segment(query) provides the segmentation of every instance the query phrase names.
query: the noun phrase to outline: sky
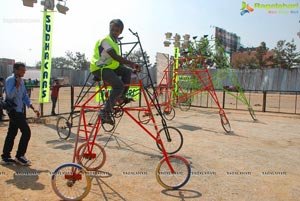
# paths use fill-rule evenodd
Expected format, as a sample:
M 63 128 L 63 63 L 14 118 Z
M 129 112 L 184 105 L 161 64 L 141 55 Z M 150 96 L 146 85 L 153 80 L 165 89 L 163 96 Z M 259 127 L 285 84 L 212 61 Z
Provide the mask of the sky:
M 58 12 L 54 12 L 53 30 L 52 57 L 65 57 L 65 51 L 85 53 L 89 61 L 93 53 L 95 42 L 108 34 L 110 20 L 119 18 L 124 22 L 123 42 L 135 42 L 136 38 L 129 32 L 128 28 L 138 33 L 144 50 L 150 57 L 150 62 L 154 64 L 156 52 L 173 54 L 173 47 L 164 47 L 165 33 L 170 32 L 182 35 L 187 34 L 193 36 L 214 35 L 214 27 L 220 27 L 241 37 L 241 44 L 245 47 L 258 47 L 263 40 L 269 49 L 274 48 L 278 40 L 285 40 L 289 42 L 294 39 L 299 51 L 300 40 L 297 34 L 300 30 L 300 0 L 245 0 L 255 11 L 241 15 L 242 0 L 141 0 L 67 0 L 66 4 L 70 9 L 65 16 Z M 41 60 L 42 50 L 43 7 L 39 1 L 33 8 L 23 6 L 22 0 L 2 0 L 0 4 L 0 58 L 9 58 L 24 62 L 30 66 Z M 280 9 L 270 9 L 278 13 L 271 14 L 265 9 L 254 8 L 254 3 L 267 4 L 283 3 L 288 4 L 295 4 L 299 2 L 298 8 L 282 10 L 289 13 L 279 14 Z M 129 50 L 132 46 L 126 45 L 125 50 Z

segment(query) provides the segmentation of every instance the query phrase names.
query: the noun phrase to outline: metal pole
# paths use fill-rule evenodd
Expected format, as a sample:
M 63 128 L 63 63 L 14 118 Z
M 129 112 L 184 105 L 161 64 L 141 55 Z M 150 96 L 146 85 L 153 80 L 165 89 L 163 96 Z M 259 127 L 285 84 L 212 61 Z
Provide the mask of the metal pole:
M 266 112 L 266 103 L 267 91 L 263 91 L 263 100 L 262 111 L 265 112 Z
M 225 94 L 226 94 L 224 90 L 223 91 L 223 99 L 222 108 L 225 109 L 225 99 L 226 101 Z
M 73 112 L 74 108 L 74 87 L 72 84 L 70 88 L 71 90 L 71 100 L 70 98 L 71 104 L 71 112 Z

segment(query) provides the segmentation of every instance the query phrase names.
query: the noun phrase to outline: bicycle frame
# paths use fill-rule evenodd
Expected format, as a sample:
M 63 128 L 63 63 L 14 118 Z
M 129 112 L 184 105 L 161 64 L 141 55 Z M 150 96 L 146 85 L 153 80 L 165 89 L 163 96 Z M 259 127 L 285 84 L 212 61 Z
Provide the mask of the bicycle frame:
M 156 178 L 160 185 L 167 189 L 179 189 L 187 183 L 191 174 L 191 167 L 189 162 L 185 158 L 178 155 L 168 155 L 177 151 L 182 147 L 183 139 L 181 132 L 177 129 L 173 127 L 168 128 L 159 105 L 158 98 L 154 95 L 153 97 L 148 89 L 143 86 L 141 78 L 139 76 L 139 81 L 137 86 L 139 86 L 141 92 L 141 96 L 145 99 L 146 107 L 131 107 L 125 106 L 126 102 L 113 109 L 122 111 L 121 115 L 126 114 L 136 123 L 156 142 L 158 147 L 163 152 L 163 157 L 160 161 L 156 169 Z M 79 108 L 80 113 L 73 157 L 73 163 L 70 163 L 59 166 L 54 172 L 53 176 L 51 177 L 52 181 L 52 187 L 58 196 L 63 199 L 73 199 L 74 195 L 70 195 L 74 192 L 76 199 L 81 200 L 89 193 L 91 186 L 91 182 L 89 176 L 85 174 L 86 171 L 87 170 L 97 170 L 101 168 L 105 161 L 106 157 L 105 151 L 103 147 L 97 143 L 95 141 L 101 127 L 107 131 L 103 126 L 105 122 L 102 124 L 100 116 L 98 115 L 93 124 L 88 124 L 86 116 L 87 110 L 98 111 L 104 107 L 101 105 L 95 106 L 89 104 L 91 101 L 97 94 L 102 93 L 106 86 L 101 86 L 97 91 L 82 104 L 75 104 L 74 109 L 73 108 L 70 117 L 75 109 Z M 175 130 L 180 138 L 180 144 L 174 152 L 167 152 L 160 134 L 162 130 L 158 131 L 158 127 L 152 111 L 151 109 L 150 102 L 155 103 L 154 106 L 161 118 L 162 125 L 168 141 L 166 142 L 171 142 L 171 139 L 169 129 Z M 141 112 L 139 111 L 147 112 L 150 116 L 150 118 L 153 123 L 155 132 L 153 133 L 140 122 L 131 113 L 135 111 Z M 68 181 L 62 186 L 56 186 L 57 178 L 62 174 L 56 174 L 61 170 L 65 168 L 71 168 L 71 173 L 64 174 L 64 179 Z M 72 189 L 72 185 L 78 180 L 82 180 L 85 179 L 86 185 L 82 188 L 80 193 L 78 195 L 78 188 Z M 165 180 L 165 177 L 160 175 L 160 170 L 166 170 L 172 174 L 174 174 L 170 181 L 171 183 Z M 176 172 L 178 164 L 186 168 L 182 178 L 176 179 L 178 178 Z M 86 137 L 82 139 L 86 141 L 78 147 L 79 135 L 82 131 Z M 146 61 L 144 53 L 141 46 L 138 34 L 134 33 L 130 30 L 132 34 L 136 36 L 139 41 L 135 44 L 139 44 L 142 52 L 144 61 Z M 154 88 L 146 62 L 147 75 L 150 80 L 150 85 L 154 92 Z M 67 196 L 64 192 L 59 190 L 59 188 L 63 188 L 66 186 L 70 192 Z M 91 167 L 99 159 L 101 163 L 97 166 Z M 75 164 L 76 158 L 81 165 Z M 101 151 L 100 152 L 97 157 L 97 148 Z M 104 93 L 107 99 L 108 93 Z M 79 174 L 74 171 L 76 170 L 80 171 Z M 117 118 L 116 112 L 115 115 L 113 118 Z M 87 165 L 88 161 L 93 162 Z M 132 87 L 137 85 L 128 85 Z M 113 124 L 113 128 L 115 128 L 115 124 Z M 93 153 L 94 147 L 96 151 Z M 86 175 L 84 178 L 81 176 Z M 81 151 L 83 147 L 83 153 Z M 174 162 L 174 168 L 172 165 Z M 183 170 L 180 167 L 179 170 Z M 173 183 L 175 177 L 175 183 Z
M 164 70 L 164 76 L 160 83 L 157 92 L 156 90 L 157 96 L 161 94 L 165 91 L 167 95 L 167 99 L 166 102 L 160 104 L 163 105 L 168 105 L 173 103 L 175 105 L 179 104 L 186 101 L 190 99 L 197 94 L 202 92 L 204 91 L 208 91 L 211 97 L 219 108 L 220 109 L 222 108 L 221 107 L 214 89 L 214 86 L 210 76 L 207 68 L 201 69 L 195 69 L 195 67 L 199 62 L 203 60 L 203 57 L 193 57 L 191 58 L 179 58 L 180 62 L 181 66 L 182 66 L 184 62 L 187 62 L 191 60 L 196 60 L 196 61 L 193 66 L 192 66 L 188 69 L 184 70 L 183 71 L 181 67 L 179 70 L 176 70 L 176 73 L 171 73 L 174 71 L 173 70 L 169 70 L 169 67 Z M 191 87 L 191 93 L 187 93 L 183 90 L 185 89 L 173 80 L 177 78 L 168 79 L 167 75 L 172 74 L 176 76 L 188 75 L 186 76 L 194 76 L 201 82 L 203 86 L 202 87 L 197 89 L 192 84 Z M 174 93 L 177 100 L 173 100 L 171 94 Z M 164 82 L 168 82 L 165 85 Z M 162 85 L 166 87 L 161 87 Z M 177 90 L 174 89 L 176 88 Z
M 139 126 L 153 139 L 160 145 L 162 150 L 163 156 L 167 158 L 168 155 L 161 139 L 158 130 L 157 124 L 150 106 L 149 98 L 147 93 L 147 89 L 143 88 L 142 81 L 140 78 L 139 84 L 131 85 L 129 86 L 139 86 L 141 89 L 141 93 L 145 101 L 147 106 L 146 108 L 136 107 L 131 107 L 117 108 L 123 110 L 125 114 L 126 114 Z M 74 108 L 80 108 L 81 113 L 80 114 L 77 136 L 73 160 L 75 162 L 77 146 L 79 139 L 79 132 L 84 132 L 85 136 L 84 140 L 88 143 L 88 152 L 91 153 L 96 139 L 97 134 L 98 134 L 100 129 L 101 119 L 97 117 L 92 127 L 88 125 L 86 119 L 85 113 L 86 114 L 85 110 L 88 109 L 96 110 L 100 110 L 103 106 L 89 106 L 88 103 L 95 98 L 97 94 L 102 92 L 108 86 L 103 86 L 99 89 L 81 105 L 75 105 Z M 150 130 L 147 128 L 140 122 L 130 113 L 134 111 L 143 111 L 149 113 L 151 121 L 152 121 L 156 135 L 152 134 Z M 167 138 L 169 138 L 167 129 L 168 128 L 164 127 L 166 132 Z M 167 161 L 169 165 L 171 171 L 174 172 L 173 168 L 172 168 L 170 163 Z M 83 129 L 81 129 L 81 122 L 83 122 Z M 87 129 L 92 128 L 91 132 Z M 163 123 L 163 126 L 167 125 Z

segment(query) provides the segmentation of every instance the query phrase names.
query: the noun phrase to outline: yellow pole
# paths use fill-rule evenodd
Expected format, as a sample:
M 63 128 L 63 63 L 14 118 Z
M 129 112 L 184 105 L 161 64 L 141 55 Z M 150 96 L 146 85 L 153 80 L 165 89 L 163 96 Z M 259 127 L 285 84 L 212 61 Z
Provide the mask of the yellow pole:
M 173 75 L 172 79 L 173 81 L 172 85 L 173 83 L 172 98 L 172 105 L 173 105 L 177 102 L 178 92 L 178 74 L 179 58 L 179 47 L 174 47 L 174 53 L 175 65 L 173 65 Z

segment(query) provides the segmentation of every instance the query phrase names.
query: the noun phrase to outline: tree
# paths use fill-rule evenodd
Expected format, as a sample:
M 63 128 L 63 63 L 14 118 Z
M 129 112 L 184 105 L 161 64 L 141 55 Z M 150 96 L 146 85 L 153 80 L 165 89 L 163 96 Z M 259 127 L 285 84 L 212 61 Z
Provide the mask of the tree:
M 41 69 L 41 61 L 38 61 L 35 66 L 36 69 Z
M 150 65 L 151 67 L 150 61 L 150 57 L 146 54 L 148 53 L 144 51 L 145 60 L 147 61 L 144 61 L 143 56 L 141 49 L 134 51 L 130 53 L 129 52 L 125 52 L 125 54 L 123 56 L 128 60 L 138 64 L 141 66 L 145 65 L 147 62 L 149 68 Z
M 274 48 L 274 52 L 275 52 L 273 57 L 272 60 L 274 62 L 274 66 L 277 67 L 283 68 L 290 69 L 295 66 L 299 66 L 300 64 L 300 52 L 297 52 L 296 50 L 296 46 L 293 39 L 291 42 L 286 42 L 285 40 L 281 40 L 277 42 L 277 46 Z
M 286 67 L 285 57 L 285 53 L 284 46 L 286 41 L 285 40 L 281 40 L 277 42 L 277 46 L 274 49 L 274 55 L 272 59 L 271 59 L 273 63 L 273 67 L 275 67 L 286 68 L 287 66 Z
M 75 55 L 71 52 L 69 51 L 66 52 L 67 60 L 69 60 L 71 62 L 71 66 L 76 70 L 85 70 L 89 69 L 90 64 L 87 60 L 87 58 L 86 58 L 84 53 L 76 52 Z
M 72 66 L 72 62 L 71 61 L 64 57 L 53 57 L 52 60 L 52 68 L 62 69 L 63 68 L 70 68 L 68 67 Z
M 212 55 L 214 63 L 217 65 L 217 68 L 232 68 L 232 65 L 231 67 L 230 61 L 227 55 L 226 56 L 226 52 L 220 41 L 216 41 L 215 48 L 216 46 L 215 53 Z
M 248 57 L 250 58 L 245 58 L 244 63 L 245 67 L 248 69 L 256 69 L 260 67 L 261 68 L 265 67 L 263 66 L 261 67 L 256 58 L 252 57 Z
M 294 40 L 293 40 L 290 42 L 286 43 L 284 51 L 285 51 L 285 55 L 284 53 L 286 65 L 288 69 L 292 68 L 293 66 L 298 65 L 299 67 L 300 61 L 300 52 L 296 52 L 296 45 L 294 44 Z
M 257 62 L 258 66 L 262 69 L 266 66 L 267 62 L 267 59 L 265 57 L 266 53 L 267 55 L 268 49 L 266 46 L 266 43 L 265 42 L 261 42 L 260 46 L 256 48 L 256 52 L 255 55 Z

